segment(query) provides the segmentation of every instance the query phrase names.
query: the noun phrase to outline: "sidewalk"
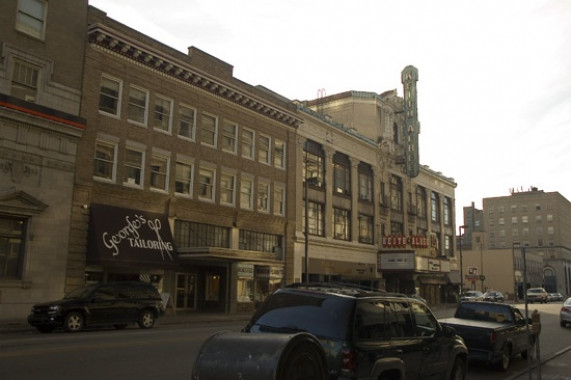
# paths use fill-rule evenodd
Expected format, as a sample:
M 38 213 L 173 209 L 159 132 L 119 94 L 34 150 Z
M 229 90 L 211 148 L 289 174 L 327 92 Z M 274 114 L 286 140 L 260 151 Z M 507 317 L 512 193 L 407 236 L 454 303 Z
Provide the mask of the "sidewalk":
M 571 380 L 571 345 L 562 350 L 542 359 L 541 364 L 540 377 L 538 377 L 539 373 L 537 366 L 533 366 L 530 373 L 523 371 L 507 379 L 508 380 L 527 380 L 531 379 L 535 380 L 539 379 L 544 380 Z

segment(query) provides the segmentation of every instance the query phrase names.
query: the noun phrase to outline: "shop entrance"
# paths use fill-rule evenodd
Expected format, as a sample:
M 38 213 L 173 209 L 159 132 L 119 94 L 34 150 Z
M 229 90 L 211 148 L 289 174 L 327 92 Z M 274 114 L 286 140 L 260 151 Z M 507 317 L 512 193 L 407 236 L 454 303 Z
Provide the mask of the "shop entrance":
M 187 273 L 176 273 L 176 285 L 175 302 L 175 306 L 176 310 L 192 310 L 196 309 L 196 275 Z

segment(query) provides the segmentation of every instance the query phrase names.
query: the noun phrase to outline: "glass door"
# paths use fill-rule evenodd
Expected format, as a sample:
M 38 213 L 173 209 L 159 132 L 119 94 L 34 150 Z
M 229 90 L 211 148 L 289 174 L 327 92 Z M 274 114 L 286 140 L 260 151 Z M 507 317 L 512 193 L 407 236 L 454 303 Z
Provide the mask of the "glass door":
M 176 310 L 194 310 L 196 307 L 196 275 L 187 273 L 177 273 L 176 278 L 176 285 L 175 306 Z

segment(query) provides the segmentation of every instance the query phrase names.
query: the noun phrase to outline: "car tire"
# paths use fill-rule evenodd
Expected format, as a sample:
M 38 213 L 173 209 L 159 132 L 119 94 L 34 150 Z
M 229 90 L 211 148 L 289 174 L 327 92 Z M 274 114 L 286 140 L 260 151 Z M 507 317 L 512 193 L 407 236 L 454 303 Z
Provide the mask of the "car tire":
M 563 321 L 560 321 L 560 326 L 562 327 L 566 327 L 567 322 Z
M 79 312 L 75 311 L 72 311 L 67 314 L 65 318 L 63 327 L 66 332 L 76 332 L 82 330 L 84 326 L 84 319 L 83 315 Z
M 144 310 L 140 313 L 139 317 L 138 322 L 139 327 L 143 329 L 149 329 L 153 327 L 155 323 L 156 319 L 155 314 L 150 310 Z
M 288 364 L 283 367 L 279 378 L 286 380 L 299 380 L 308 379 L 325 380 L 328 374 L 326 363 L 322 360 L 322 356 L 318 350 L 318 348 L 308 343 L 295 346 L 295 349 L 288 353 L 283 362 Z
M 457 357 L 454 362 L 451 373 L 450 374 L 450 380 L 464 380 L 466 375 L 466 365 L 465 361 L 461 358 Z
M 509 347 L 510 346 L 506 346 L 502 351 L 501 357 L 499 362 L 498 363 L 498 369 L 503 372 L 507 371 L 508 370 L 511 358 L 511 351 Z

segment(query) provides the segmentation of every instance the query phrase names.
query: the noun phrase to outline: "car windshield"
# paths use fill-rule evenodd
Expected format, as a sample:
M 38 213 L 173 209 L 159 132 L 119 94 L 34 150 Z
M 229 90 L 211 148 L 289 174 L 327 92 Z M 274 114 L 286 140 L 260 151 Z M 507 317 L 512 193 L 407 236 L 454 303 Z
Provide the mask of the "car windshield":
M 93 290 L 95 286 L 89 286 L 87 287 L 79 288 L 65 295 L 64 299 L 72 299 L 83 298 L 89 295 Z

